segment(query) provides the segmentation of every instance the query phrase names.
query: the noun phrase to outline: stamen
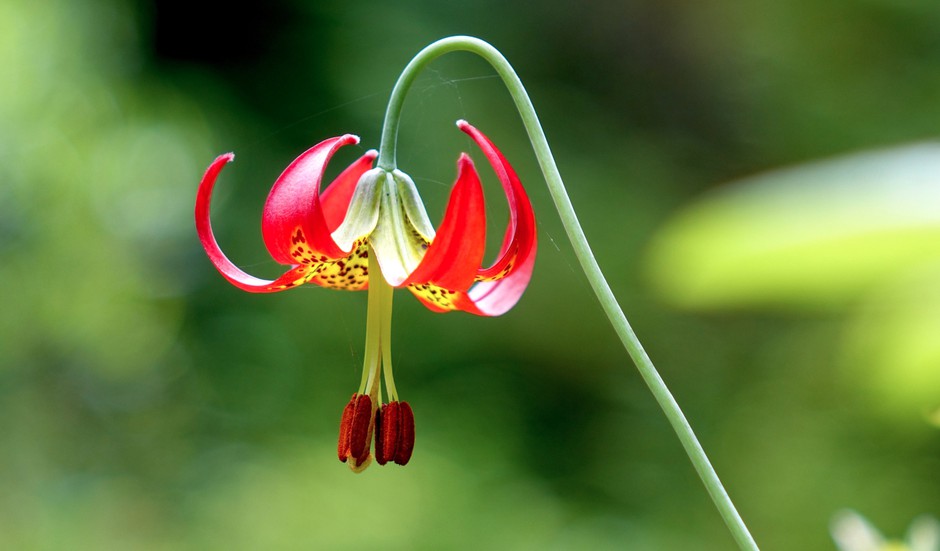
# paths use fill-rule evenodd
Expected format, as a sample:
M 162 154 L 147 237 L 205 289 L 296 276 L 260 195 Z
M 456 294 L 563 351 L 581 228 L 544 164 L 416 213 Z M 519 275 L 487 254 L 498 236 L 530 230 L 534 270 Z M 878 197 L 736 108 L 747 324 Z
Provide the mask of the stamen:
M 390 402 L 384 406 L 377 412 L 376 421 L 376 432 L 375 455 L 376 460 L 381 466 L 391 460 L 400 465 L 407 464 L 413 452 L 415 435 L 413 411 L 407 402 Z
M 376 422 L 375 445 L 375 458 L 379 465 L 385 465 L 391 457 L 393 459 L 397 451 L 399 435 L 400 416 L 399 405 L 397 402 L 392 402 L 383 406 L 377 411 Z
M 409 461 L 413 452 L 415 441 L 415 429 L 414 416 L 411 406 L 406 402 L 400 402 L 401 406 L 400 411 L 401 418 L 400 433 L 400 439 L 397 452 L 394 459 L 396 463 L 402 466 L 406 465 Z
M 350 430 L 349 443 L 349 451 L 351 456 L 355 458 L 359 464 L 363 463 L 369 454 L 371 445 L 373 411 L 371 399 L 368 395 L 359 395 L 358 399 L 356 403 Z
M 368 395 L 356 393 L 344 409 L 341 421 L 338 446 L 338 454 L 340 461 L 346 463 L 351 457 L 350 467 L 355 471 L 360 471 L 366 467 L 370 458 L 370 450 L 373 433 L 373 416 L 372 400 Z
M 350 430 L 355 407 L 356 398 L 358 394 L 354 393 L 350 401 L 345 407 L 342 414 L 339 434 L 338 447 L 338 456 L 340 461 L 346 463 L 348 455 Z
M 362 378 L 359 389 L 344 410 L 340 430 L 338 454 L 341 461 L 348 462 L 355 472 L 361 472 L 371 461 L 370 449 L 374 430 L 376 462 L 384 466 L 389 460 L 404 466 L 410 459 L 414 445 L 414 423 L 413 412 L 407 403 L 399 401 L 392 374 L 391 335 L 392 302 L 394 289 L 384 278 L 374 254 L 368 254 L 369 281 L 366 344 Z M 382 401 L 382 370 L 390 403 L 383 407 L 378 407 Z

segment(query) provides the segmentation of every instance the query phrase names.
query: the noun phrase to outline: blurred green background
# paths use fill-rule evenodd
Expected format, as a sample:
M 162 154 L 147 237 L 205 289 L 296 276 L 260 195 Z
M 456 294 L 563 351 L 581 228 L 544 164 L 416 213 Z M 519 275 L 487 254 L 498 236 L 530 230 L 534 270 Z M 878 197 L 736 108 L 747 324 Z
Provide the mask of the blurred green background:
M 732 541 L 672 432 L 613 335 L 578 268 L 508 95 L 485 63 L 462 53 L 436 61 L 417 81 L 404 111 L 398 165 L 416 179 L 435 222 L 442 212 L 460 150 L 484 160 L 452 123 L 464 117 L 487 133 L 509 157 L 527 185 L 539 219 L 540 252 L 532 284 L 517 308 L 499 319 L 430 314 L 405 292 L 397 293 L 393 338 L 398 388 L 417 413 L 417 447 L 412 463 L 352 473 L 334 457 L 339 414 L 360 380 L 366 295 L 307 288 L 263 297 L 240 292 L 217 275 L 195 238 L 192 210 L 197 182 L 214 155 L 233 150 L 238 158 L 221 177 L 213 212 L 217 237 L 234 262 L 263 277 L 280 273 L 260 241 L 260 215 L 269 186 L 295 155 L 326 137 L 356 132 L 363 144 L 339 153 L 332 173 L 378 142 L 385 101 L 400 70 L 423 45 L 449 34 L 473 34 L 492 42 L 514 64 L 529 89 L 596 254 L 642 341 L 683 408 L 762 549 L 833 549 L 827 525 L 837 509 L 856 508 L 887 534 L 900 535 L 914 515 L 940 513 L 940 157 L 940 9 L 935 0 L 656 1 L 543 2 L 266 2 L 239 9 L 222 2 L 4 0 L 0 13 L 0 549 L 734 549 Z M 498 235 L 506 210 L 491 173 L 483 171 L 495 213 L 492 229 Z

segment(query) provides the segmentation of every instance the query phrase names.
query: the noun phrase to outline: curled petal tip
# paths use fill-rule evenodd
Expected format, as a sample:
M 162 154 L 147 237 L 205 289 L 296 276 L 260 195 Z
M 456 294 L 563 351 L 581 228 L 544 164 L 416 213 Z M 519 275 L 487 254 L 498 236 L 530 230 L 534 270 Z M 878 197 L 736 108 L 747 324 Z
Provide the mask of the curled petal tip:
M 374 149 L 369 149 L 371 150 L 366 151 L 364 155 L 364 156 L 369 158 L 373 160 L 378 157 L 378 151 Z
M 359 144 L 360 140 L 359 136 L 352 134 L 344 134 L 340 139 L 341 144 L 344 145 Z
M 209 217 L 211 196 L 217 177 L 227 162 L 231 161 L 234 157 L 234 153 L 227 153 L 217 157 L 206 171 L 198 187 L 194 213 L 197 233 L 201 243 L 214 266 L 228 281 L 237 287 L 250 292 L 263 293 L 280 291 L 296 285 L 304 276 L 296 268 L 289 271 L 276 280 L 272 281 L 258 278 L 244 272 L 231 262 L 221 250 L 214 236 Z
M 464 130 L 466 126 L 470 126 L 468 122 L 464 119 L 460 119 L 456 121 L 456 125 L 459 129 Z
M 499 257 L 490 267 L 478 270 L 476 276 L 477 283 L 466 295 L 470 303 L 460 309 L 480 315 L 491 316 L 501 315 L 514 306 L 526 288 L 531 277 L 537 246 L 537 231 L 532 207 L 517 175 L 503 155 L 490 140 L 474 127 L 464 122 L 459 128 L 471 137 L 482 150 L 495 171 L 504 189 L 510 211 L 510 218 Z

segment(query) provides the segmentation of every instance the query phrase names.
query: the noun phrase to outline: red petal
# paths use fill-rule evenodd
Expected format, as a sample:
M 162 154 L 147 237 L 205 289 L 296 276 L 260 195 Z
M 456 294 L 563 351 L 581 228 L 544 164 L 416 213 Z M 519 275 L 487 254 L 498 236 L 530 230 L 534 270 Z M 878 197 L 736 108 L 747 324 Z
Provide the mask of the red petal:
M 330 232 L 334 231 L 344 220 L 351 198 L 362 175 L 371 168 L 374 161 L 378 154 L 376 150 L 370 150 L 347 168 L 325 189 L 320 197 L 321 204 L 325 221 Z
M 502 185 L 509 205 L 510 218 L 499 257 L 491 267 L 477 271 L 477 278 L 480 282 L 466 294 L 466 300 L 457 300 L 458 309 L 481 315 L 492 316 L 503 314 L 514 306 L 526 288 L 531 277 L 537 246 L 537 233 L 534 213 L 527 195 L 517 175 L 503 155 L 485 135 L 465 121 L 458 121 L 458 127 L 472 138 L 486 155 Z
M 291 163 L 275 182 L 265 203 L 262 221 L 262 232 L 265 243 L 274 260 L 284 264 L 292 264 L 296 262 L 292 256 L 292 245 L 304 241 L 307 246 L 317 253 L 331 259 L 343 257 L 348 253 L 341 250 L 332 239 L 320 201 L 319 191 L 324 169 L 330 158 L 341 146 L 358 143 L 358 137 L 348 134 L 343 136 L 325 140 L 306 151 Z
M 234 154 L 228 153 L 216 158 L 207 170 L 202 179 L 198 189 L 195 207 L 195 221 L 198 236 L 209 258 L 221 274 L 232 284 L 246 291 L 262 293 L 279 291 L 296 285 L 299 280 L 303 279 L 308 268 L 304 266 L 295 267 L 274 281 L 257 278 L 244 272 L 232 263 L 221 250 L 213 234 L 209 215 L 210 211 L 211 195 L 217 178 L 223 167 L 234 158 Z
M 461 309 L 478 315 L 491 316 L 501 315 L 513 307 L 522 296 L 530 280 L 535 260 L 535 241 L 533 240 L 531 253 L 527 255 L 525 261 L 520 265 L 514 265 L 507 276 L 501 279 L 493 280 L 485 280 L 478 283 L 467 293 L 467 297 L 473 307 L 462 307 Z
M 474 282 L 485 251 L 485 233 L 486 229 L 484 196 L 478 175 L 469 157 L 463 153 L 458 160 L 458 178 L 451 192 L 444 217 L 434 238 L 420 264 L 401 286 L 429 282 L 448 289 L 468 289 Z

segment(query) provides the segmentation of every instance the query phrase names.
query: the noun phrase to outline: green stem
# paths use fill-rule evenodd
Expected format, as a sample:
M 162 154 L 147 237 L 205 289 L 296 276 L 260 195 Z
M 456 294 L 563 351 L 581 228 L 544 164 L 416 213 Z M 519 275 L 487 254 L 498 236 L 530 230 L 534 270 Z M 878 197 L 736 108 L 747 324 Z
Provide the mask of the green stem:
M 359 391 L 357 392 L 373 395 L 374 387 L 381 368 L 382 359 L 381 354 L 382 323 L 383 317 L 383 286 L 388 287 L 388 283 L 379 276 L 376 283 L 371 281 L 368 290 L 366 345 L 364 355 L 363 371 Z M 374 253 L 370 249 L 368 260 L 368 269 L 370 273 L 379 273 L 378 263 L 376 262 Z
M 564 227 L 587 278 L 611 324 L 650 390 L 675 431 L 693 465 L 741 550 L 758 550 L 757 545 L 734 506 L 686 418 L 654 366 L 635 334 L 602 273 L 585 236 L 569 198 L 534 108 L 519 77 L 501 53 L 486 42 L 472 37 L 455 36 L 436 41 L 419 52 L 408 64 L 396 83 L 389 101 L 382 133 L 378 166 L 387 170 L 395 169 L 397 136 L 402 107 L 408 90 L 421 70 L 435 58 L 452 51 L 467 51 L 478 55 L 490 63 L 507 87 L 520 115 Z
M 382 306 L 380 323 L 381 329 L 381 349 L 383 369 L 389 402 L 399 401 L 398 395 L 394 380 L 392 365 L 391 346 L 392 305 L 394 288 L 385 281 L 384 277 L 377 277 L 370 280 L 370 288 L 373 281 L 380 281 L 382 298 Z M 375 264 L 376 273 L 380 273 L 377 261 Z M 371 258 L 376 255 L 372 254 L 369 262 L 374 262 Z
M 368 295 L 366 341 L 363 372 L 359 392 L 368 394 L 375 399 L 380 397 L 380 373 L 384 373 L 384 378 L 387 390 L 389 401 L 398 401 L 398 394 L 394 382 L 391 357 L 391 328 L 393 297 L 394 288 L 382 277 L 374 277 L 369 280 Z M 368 263 L 369 274 L 381 274 L 379 263 L 373 250 L 369 250 Z

